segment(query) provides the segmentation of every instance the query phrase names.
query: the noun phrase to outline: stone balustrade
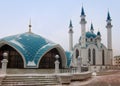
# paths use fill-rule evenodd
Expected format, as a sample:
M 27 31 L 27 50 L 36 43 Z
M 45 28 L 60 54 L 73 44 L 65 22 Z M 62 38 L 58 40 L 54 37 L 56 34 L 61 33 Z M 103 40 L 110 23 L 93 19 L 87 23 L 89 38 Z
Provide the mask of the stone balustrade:
M 80 73 L 64 73 L 58 74 L 56 75 L 59 82 L 59 83 L 64 84 L 70 84 L 71 81 L 78 81 L 85 80 L 91 77 L 92 75 L 92 73 L 90 72 L 82 72 Z

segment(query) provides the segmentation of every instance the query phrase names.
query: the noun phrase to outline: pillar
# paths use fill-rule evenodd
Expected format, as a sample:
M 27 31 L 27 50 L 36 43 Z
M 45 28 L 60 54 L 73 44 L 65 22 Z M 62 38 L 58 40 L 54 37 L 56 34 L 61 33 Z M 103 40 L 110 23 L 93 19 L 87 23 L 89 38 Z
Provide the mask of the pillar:
M 3 52 L 3 57 L 5 58 L 1 61 L 2 65 L 2 71 L 1 69 L 2 73 L 2 74 L 6 74 L 7 65 L 8 61 L 7 59 L 8 55 L 9 54 L 5 52 L 4 54 Z
M 60 72 L 59 69 L 59 65 L 60 63 L 58 59 L 59 57 L 59 55 L 56 55 L 55 58 L 56 58 L 55 65 L 55 72 L 56 74 Z
M 77 73 L 80 73 L 81 71 L 82 58 L 79 56 L 78 55 L 77 64 Z

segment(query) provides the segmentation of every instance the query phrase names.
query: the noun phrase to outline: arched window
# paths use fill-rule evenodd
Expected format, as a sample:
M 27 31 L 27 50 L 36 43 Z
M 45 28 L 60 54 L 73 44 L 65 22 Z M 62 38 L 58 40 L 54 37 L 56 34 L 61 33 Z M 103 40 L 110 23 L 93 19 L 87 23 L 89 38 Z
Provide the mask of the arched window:
M 91 51 L 92 50 L 88 49 L 88 60 L 90 63 L 91 59 Z
M 12 47 L 6 44 L 7 45 L 2 45 L 4 46 L 0 47 L 0 62 L 1 62 L 3 58 L 3 54 L 4 52 L 8 52 L 8 56 L 7 60 L 8 58 L 8 63 L 7 68 L 24 68 L 24 62 L 22 56 Z M 3 64 L 0 64 L 0 68 L 2 65 Z
M 105 61 L 104 54 L 104 50 L 102 50 L 102 65 L 105 65 Z
M 96 53 L 95 49 L 93 49 L 93 65 L 96 65 L 96 59 L 95 55 Z
M 76 50 L 76 58 L 78 58 L 79 54 L 79 50 L 77 48 Z
M 93 40 L 91 37 L 90 41 L 92 42 Z
M 62 67 L 62 61 L 61 57 L 57 49 L 55 48 L 51 50 L 45 54 L 42 58 L 39 63 L 39 68 L 44 69 L 54 69 L 55 68 L 55 64 L 54 63 L 56 60 L 55 55 L 59 55 L 60 57 L 59 59 L 58 59 L 60 63 L 59 66 L 61 69 Z

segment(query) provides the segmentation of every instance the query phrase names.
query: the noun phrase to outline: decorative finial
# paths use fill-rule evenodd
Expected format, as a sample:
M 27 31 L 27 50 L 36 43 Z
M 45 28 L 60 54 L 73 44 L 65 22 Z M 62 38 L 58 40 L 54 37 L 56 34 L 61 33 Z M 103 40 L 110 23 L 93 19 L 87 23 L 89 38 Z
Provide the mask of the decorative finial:
M 112 20 L 110 16 L 109 10 L 108 9 L 107 20 L 107 21 L 111 21 Z
M 83 6 L 82 7 L 81 12 L 81 16 L 85 16 L 85 14 Z
M 90 31 L 93 33 L 94 30 L 92 22 L 91 21 L 91 26 Z
M 29 33 L 31 33 L 31 29 L 32 25 L 31 24 L 31 19 L 30 17 L 29 24 Z
M 69 28 L 73 28 L 72 21 L 71 19 L 70 21 Z

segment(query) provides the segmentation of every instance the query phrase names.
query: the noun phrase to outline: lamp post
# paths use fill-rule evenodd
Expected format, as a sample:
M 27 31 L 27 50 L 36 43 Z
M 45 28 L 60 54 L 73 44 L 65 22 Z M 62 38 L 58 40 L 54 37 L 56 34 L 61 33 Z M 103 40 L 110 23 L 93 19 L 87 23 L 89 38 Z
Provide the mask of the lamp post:
M 9 53 L 5 52 L 3 54 L 3 60 L 1 61 L 2 65 L 2 74 L 6 74 L 7 64 L 8 62 L 7 57 L 8 59 L 8 54 Z
M 56 74 L 59 73 L 59 63 L 60 63 L 58 59 L 59 59 L 59 55 L 55 55 L 56 60 L 55 63 L 55 72 Z

